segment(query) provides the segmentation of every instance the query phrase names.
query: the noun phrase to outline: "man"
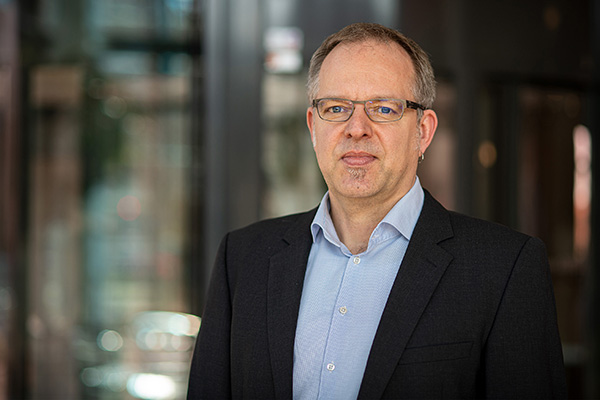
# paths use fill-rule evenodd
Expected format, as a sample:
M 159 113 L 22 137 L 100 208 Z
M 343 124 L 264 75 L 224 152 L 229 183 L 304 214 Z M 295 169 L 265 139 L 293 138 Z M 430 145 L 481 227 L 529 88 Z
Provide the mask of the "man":
M 218 252 L 207 302 L 191 368 L 188 398 L 293 398 L 298 399 L 409 398 L 566 398 L 566 385 L 551 282 L 545 250 L 541 241 L 500 226 L 447 211 L 422 188 L 416 175 L 417 167 L 434 135 L 438 119 L 431 108 L 435 94 L 435 81 L 428 58 L 416 43 L 393 30 L 374 24 L 354 24 L 327 38 L 311 59 L 308 87 L 311 104 L 307 111 L 307 120 L 317 160 L 329 190 L 317 210 L 258 223 L 226 235 Z

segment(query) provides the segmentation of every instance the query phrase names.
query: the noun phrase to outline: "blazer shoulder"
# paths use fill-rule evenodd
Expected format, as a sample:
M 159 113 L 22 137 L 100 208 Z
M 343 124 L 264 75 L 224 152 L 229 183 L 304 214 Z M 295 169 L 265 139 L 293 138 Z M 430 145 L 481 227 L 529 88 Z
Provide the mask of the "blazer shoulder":
M 462 237 L 471 237 L 477 241 L 483 241 L 487 240 L 502 243 L 513 242 L 524 243 L 533 237 L 526 234 L 515 230 L 507 226 L 498 223 L 485 220 L 466 215 L 452 211 L 448 211 L 455 235 Z
M 285 239 L 294 240 L 300 239 L 305 240 L 310 240 L 310 225 L 316 212 L 316 208 L 309 211 L 280 217 L 262 220 L 228 233 L 228 242 L 236 247 L 249 247 L 257 249 L 263 248 L 266 244 L 270 248 L 278 243 L 287 241 Z
M 546 248 L 542 240 L 497 223 L 476 218 L 453 212 L 449 213 L 454 232 L 453 240 L 441 245 L 454 254 L 468 259 L 484 261 L 488 265 L 505 266 L 512 265 L 514 261 L 522 257 L 532 256 L 536 261 L 545 265 L 547 261 Z
M 528 241 L 539 247 L 545 247 L 541 240 L 498 223 L 485 220 L 446 209 L 426 191 L 426 200 L 423 212 L 430 212 L 431 216 L 426 221 L 430 228 L 435 225 L 437 229 L 429 229 L 430 233 L 444 230 L 451 233 L 444 235 L 448 240 L 443 247 L 448 246 L 473 251 L 500 252 L 511 249 L 518 252 Z M 450 228 L 442 228 L 448 226 Z

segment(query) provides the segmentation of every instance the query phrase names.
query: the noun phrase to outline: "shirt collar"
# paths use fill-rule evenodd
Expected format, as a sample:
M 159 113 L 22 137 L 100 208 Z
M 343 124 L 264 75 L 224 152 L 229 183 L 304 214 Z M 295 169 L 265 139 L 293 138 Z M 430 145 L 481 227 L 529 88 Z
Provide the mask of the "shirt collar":
M 414 185 L 405 196 L 400 199 L 378 225 L 374 231 L 375 232 L 387 226 L 393 227 L 398 232 L 404 236 L 407 240 L 410 240 L 415 226 L 421 212 L 424 201 L 424 193 L 417 176 Z M 314 243 L 316 240 L 319 232 L 322 231 L 325 238 L 340 248 L 341 244 L 330 215 L 330 210 L 329 191 L 324 196 L 319 206 L 316 214 L 311 225 L 311 231 Z

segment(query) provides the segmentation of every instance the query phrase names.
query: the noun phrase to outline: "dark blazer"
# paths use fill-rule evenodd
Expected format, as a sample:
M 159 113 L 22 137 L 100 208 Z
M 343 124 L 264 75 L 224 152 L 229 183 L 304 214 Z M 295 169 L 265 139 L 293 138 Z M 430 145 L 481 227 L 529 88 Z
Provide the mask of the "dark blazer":
M 556 322 L 554 298 L 545 248 L 541 241 L 501 226 L 448 211 L 426 192 L 424 206 L 384 310 L 370 353 L 359 394 L 359 399 L 399 398 L 566 398 L 566 383 L 560 342 Z M 212 276 L 211 285 L 191 368 L 188 398 L 273 398 L 288 399 L 292 397 L 292 373 L 295 330 L 307 261 L 312 242 L 310 226 L 314 211 L 260 222 L 227 235 L 221 243 Z

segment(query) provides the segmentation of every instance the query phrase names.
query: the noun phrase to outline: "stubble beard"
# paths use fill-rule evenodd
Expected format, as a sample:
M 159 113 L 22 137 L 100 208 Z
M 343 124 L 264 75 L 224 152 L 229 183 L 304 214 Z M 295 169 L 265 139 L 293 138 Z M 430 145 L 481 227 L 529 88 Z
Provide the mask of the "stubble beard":
M 366 169 L 362 168 L 347 168 L 347 170 L 350 175 L 354 180 L 361 181 L 363 180 L 366 174 Z

